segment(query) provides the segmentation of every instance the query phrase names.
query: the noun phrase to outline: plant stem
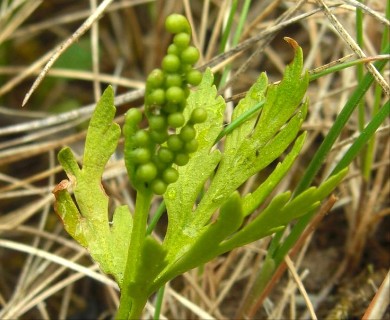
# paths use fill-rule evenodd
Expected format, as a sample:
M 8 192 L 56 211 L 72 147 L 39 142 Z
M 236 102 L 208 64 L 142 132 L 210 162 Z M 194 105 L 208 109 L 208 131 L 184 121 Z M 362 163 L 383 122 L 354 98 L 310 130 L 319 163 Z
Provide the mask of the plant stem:
M 139 319 L 141 315 L 147 299 L 139 290 L 130 290 L 130 286 L 132 283 L 136 283 L 136 276 L 137 268 L 141 260 L 141 253 L 146 234 L 146 228 L 149 211 L 153 194 L 149 191 L 144 192 L 137 192 L 136 204 L 134 216 L 133 220 L 134 220 L 130 244 L 128 252 L 123 284 L 121 290 L 121 296 L 120 303 L 116 319 Z

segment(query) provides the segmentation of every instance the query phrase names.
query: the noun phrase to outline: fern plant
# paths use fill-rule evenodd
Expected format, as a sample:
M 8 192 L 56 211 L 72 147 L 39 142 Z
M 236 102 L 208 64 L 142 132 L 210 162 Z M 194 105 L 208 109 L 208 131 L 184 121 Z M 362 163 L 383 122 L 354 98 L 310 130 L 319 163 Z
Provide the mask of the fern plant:
M 312 187 L 293 198 L 289 190 L 268 200 L 269 196 L 291 167 L 303 146 L 306 134 L 300 130 L 307 112 L 308 102 L 305 96 L 309 80 L 307 72 L 303 70 L 302 50 L 293 39 L 286 39 L 296 53 L 293 61 L 287 66 L 282 80 L 277 84 L 268 83 L 267 75 L 263 72 L 234 110 L 231 123 L 224 129 L 223 116 L 226 105 L 224 99 L 217 95 L 213 75 L 208 68 L 203 75 L 193 67 L 199 56 L 198 50 L 190 45 L 191 27 L 184 16 L 173 14 L 166 19 L 166 30 L 173 34 L 173 41 L 162 63 L 162 68 L 152 71 L 146 82 L 145 105 L 144 115 L 138 109 L 130 109 L 127 113 L 123 130 L 125 142 L 124 157 L 130 181 L 137 193 L 135 211 L 131 212 L 126 205 L 117 207 L 110 222 L 108 212 L 108 198 L 101 184 L 101 178 L 106 164 L 116 149 L 121 133 L 119 125 L 113 122 L 115 111 L 112 87 L 106 89 L 97 105 L 90 122 L 86 139 L 84 156 L 81 169 L 69 147 L 62 149 L 58 157 L 69 179 L 63 181 L 55 188 L 56 210 L 67 232 L 88 251 L 104 272 L 113 276 L 121 291 L 120 306 L 117 315 L 118 319 L 140 319 L 148 297 L 171 279 L 226 252 L 262 238 L 282 229 L 293 220 L 315 210 L 347 173 L 344 169 L 317 187 Z M 167 208 L 168 226 L 163 241 L 159 241 L 146 232 L 150 207 L 153 195 L 162 195 Z M 281 156 L 286 153 L 284 158 L 258 187 L 247 194 L 241 194 L 238 190 L 248 179 L 260 172 Z M 219 148 L 215 147 L 225 134 L 224 144 Z M 257 208 L 266 203 L 263 210 L 256 212 Z

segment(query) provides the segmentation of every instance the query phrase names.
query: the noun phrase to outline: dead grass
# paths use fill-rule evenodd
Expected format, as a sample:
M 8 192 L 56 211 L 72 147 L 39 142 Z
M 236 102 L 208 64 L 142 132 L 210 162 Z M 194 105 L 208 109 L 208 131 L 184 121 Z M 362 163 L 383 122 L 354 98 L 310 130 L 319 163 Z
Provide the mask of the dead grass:
M 304 49 L 306 69 L 314 69 L 351 54 L 356 58 L 379 55 L 382 31 L 390 25 L 384 17 L 385 1 L 367 1 L 363 7 L 365 47 L 361 48 L 355 43 L 355 1 L 253 1 L 240 44 L 222 55 L 218 55 L 221 26 L 229 14 L 229 0 L 181 1 L 72 1 L 66 0 L 44 1 L 13 0 L 0 2 L 0 304 L 0 319 L 107 319 L 113 316 L 118 305 L 118 288 L 90 259 L 86 251 L 68 237 L 53 211 L 52 189 L 64 176 L 55 156 L 62 146 L 69 145 L 81 156 L 87 121 L 102 90 L 109 83 L 116 89 L 117 122 L 121 122 L 127 107 L 142 105 L 143 84 L 148 72 L 159 64 L 169 40 L 163 29 L 164 17 L 172 12 L 184 12 L 193 25 L 195 45 L 203 51 L 199 67 L 210 66 L 216 72 L 231 62 L 233 68 L 228 84 L 221 93 L 234 102 L 237 95 L 245 92 L 264 69 L 272 81 L 278 81 L 292 54 L 281 38 L 288 36 L 295 39 Z M 389 200 L 390 187 L 389 170 L 389 124 L 388 120 L 377 132 L 373 165 L 369 180 L 362 178 L 359 159 L 352 164 L 347 178 L 337 190 L 337 201 L 331 212 L 325 208 L 286 259 L 284 267 L 271 282 L 269 289 L 250 309 L 251 319 L 360 318 L 365 314 L 365 319 L 390 319 L 388 270 L 390 265 Z M 173 281 L 166 288 L 161 319 L 233 319 L 246 300 L 255 275 L 261 267 L 269 239 L 264 239 L 225 255 L 205 265 L 203 270 L 193 270 Z M 357 84 L 355 68 L 350 68 L 313 81 L 309 87 L 310 111 L 304 128 L 310 133 L 302 155 L 287 178 L 280 185 L 278 191 L 293 188 L 340 110 Z M 119 152 L 111 160 L 104 176 L 104 186 L 115 204 L 126 203 L 133 209 L 133 193 L 129 189 L 122 159 Z M 352 117 L 328 159 L 316 182 L 324 178 L 359 132 L 357 115 Z M 377 83 L 389 94 L 389 69 L 381 76 L 367 64 L 369 72 L 375 73 Z M 374 100 L 374 90 L 370 90 L 365 98 L 366 118 L 371 116 Z M 87 43 L 85 49 L 77 49 L 57 66 L 54 61 L 74 47 Z M 154 296 L 145 310 L 145 318 L 152 318 Z M 231 103 L 226 115 L 227 119 L 235 103 Z M 24 97 L 32 86 L 31 96 Z

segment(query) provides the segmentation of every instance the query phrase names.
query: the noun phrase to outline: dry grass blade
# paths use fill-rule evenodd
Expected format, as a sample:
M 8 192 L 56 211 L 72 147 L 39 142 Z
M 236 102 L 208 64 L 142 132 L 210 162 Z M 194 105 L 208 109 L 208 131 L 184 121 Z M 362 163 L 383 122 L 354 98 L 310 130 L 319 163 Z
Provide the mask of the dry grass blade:
M 384 314 L 386 310 L 390 304 L 389 291 L 390 293 L 390 272 L 388 272 L 386 276 L 376 294 L 372 301 L 367 309 L 366 313 L 363 315 L 362 320 L 375 319 L 382 319 Z
M 187 308 L 195 314 L 201 319 L 208 319 L 212 320 L 215 319 L 215 318 L 204 310 L 199 307 L 172 289 L 168 287 L 168 288 L 167 292 L 182 305 Z
M 91 115 L 95 107 L 95 103 L 76 110 L 71 111 L 62 113 L 58 115 L 53 116 L 49 116 L 43 119 L 30 121 L 25 123 L 9 126 L 4 128 L 0 128 L 0 136 L 5 135 L 19 133 L 40 129 L 43 127 L 47 127 L 70 121 L 87 115 Z M 131 102 L 143 96 L 144 89 L 140 89 L 138 90 L 119 95 L 115 98 L 114 102 L 116 106 L 119 106 L 126 103 Z
M 355 0 L 343 0 L 343 1 L 352 5 L 353 7 L 362 9 L 363 10 L 379 21 L 383 24 L 389 26 L 390 26 L 390 21 L 385 18 L 384 15 L 373 10 L 369 7 L 365 5 L 365 4 Z
M 62 53 L 78 39 L 82 35 L 89 29 L 92 25 L 103 13 L 113 0 L 104 0 L 80 27 L 75 31 L 71 37 L 61 44 L 56 48 L 45 66 L 35 81 L 23 100 L 22 105 L 23 107 L 27 103 L 31 95 L 42 81 L 45 76 L 49 70 Z
M 96 272 L 92 271 L 88 268 L 70 261 L 61 257 L 42 250 L 35 248 L 19 243 L 14 242 L 7 240 L 0 239 L 0 247 L 23 252 L 38 256 L 52 262 L 66 267 L 77 272 L 79 272 L 87 276 L 100 282 L 113 287 L 118 288 L 117 284 L 112 280 L 106 276 Z
M 294 265 L 289 256 L 286 256 L 285 259 L 287 266 L 293 277 L 296 282 L 299 289 L 304 299 L 310 314 L 311 319 L 315 319 L 316 320 L 317 318 L 316 314 L 315 314 L 313 306 L 302 282 L 294 266 Z
M 16 9 L 7 11 L 10 13 L 15 10 L 15 14 L 10 17 L 8 21 L 4 21 L 6 20 L 5 14 L 0 16 L 0 25 L 3 25 L 0 32 L 0 45 L 11 36 L 14 32 L 41 4 L 42 0 L 36 1 L 27 1 L 21 5 L 21 9 Z
M 323 7 L 324 12 L 327 17 L 331 23 L 340 35 L 353 51 L 361 58 L 365 58 L 366 56 L 362 49 L 358 45 L 349 33 L 345 29 L 342 25 L 331 12 L 328 7 L 323 0 L 317 0 L 318 4 Z M 368 62 L 366 65 L 367 68 L 373 75 L 378 84 L 382 87 L 387 96 L 390 96 L 390 89 L 389 85 L 385 80 L 378 70 L 374 67 L 372 63 Z
M 101 82 L 114 85 L 119 85 L 124 87 L 140 89 L 144 87 L 144 82 L 110 75 L 101 73 L 95 74 L 91 72 L 86 71 L 74 70 L 63 69 L 57 68 L 53 68 L 48 71 L 47 76 L 59 77 L 62 78 L 77 79 L 89 81 L 95 80 Z M 3 66 L 5 67 L 0 67 L 0 74 L 19 74 L 26 68 L 20 67 Z M 39 74 L 39 70 L 34 70 L 31 74 L 35 75 Z

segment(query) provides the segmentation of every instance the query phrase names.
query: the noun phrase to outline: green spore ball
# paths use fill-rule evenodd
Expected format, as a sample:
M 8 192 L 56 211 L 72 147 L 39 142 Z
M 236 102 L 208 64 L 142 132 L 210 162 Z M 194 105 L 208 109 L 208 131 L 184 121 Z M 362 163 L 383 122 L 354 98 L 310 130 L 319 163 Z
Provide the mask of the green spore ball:
M 160 69 L 155 69 L 153 70 L 152 70 L 147 79 L 147 85 L 151 87 L 152 88 L 161 88 L 164 82 L 164 74 L 162 70 Z
M 183 143 L 183 142 L 177 134 L 172 134 L 174 135 L 170 135 L 167 141 L 168 148 L 172 151 L 178 151 L 182 149 L 184 144 Z
M 182 78 L 180 74 L 173 73 L 171 74 L 167 74 L 165 78 L 165 85 L 167 88 L 175 86 L 180 87 L 182 86 L 183 82 Z
M 189 47 L 183 50 L 181 54 L 181 58 L 182 62 L 192 65 L 196 63 L 198 61 L 200 54 L 198 49 L 192 46 L 189 46 Z
M 174 168 L 170 167 L 170 168 L 165 169 L 162 176 L 165 183 L 169 184 L 173 183 L 177 181 L 179 177 L 179 175 L 178 171 Z
M 202 74 L 200 71 L 192 69 L 186 73 L 186 79 L 189 84 L 193 86 L 195 86 L 199 85 L 202 79 Z
M 179 57 L 173 54 L 169 54 L 165 56 L 162 61 L 162 69 L 167 72 L 175 72 L 179 70 L 181 63 Z
M 188 142 L 194 139 L 196 135 L 196 131 L 194 127 L 192 125 L 186 124 L 181 130 L 179 135 L 182 141 Z
M 126 121 L 128 121 L 131 123 L 139 124 L 141 122 L 142 118 L 142 112 L 136 108 L 132 108 L 128 110 L 126 114 Z
M 184 49 L 188 47 L 190 43 L 191 39 L 191 37 L 188 33 L 182 32 L 177 34 L 176 34 L 173 39 L 173 43 L 180 49 Z
M 149 128 L 143 129 L 138 129 L 132 137 L 131 145 L 133 149 L 130 155 L 135 166 L 135 185 L 142 184 L 156 194 L 161 195 L 165 193 L 168 185 L 177 181 L 179 177 L 178 171 L 171 165 L 185 166 L 190 159 L 189 154 L 198 150 L 198 142 L 195 138 L 197 133 L 194 125 L 205 121 L 207 114 L 205 110 L 198 108 L 193 111 L 187 123 L 184 115 L 187 102 L 187 98 L 190 94 L 190 87 L 198 85 L 202 79 L 202 73 L 192 67 L 198 61 L 200 54 L 199 50 L 190 45 L 191 41 L 191 27 L 185 16 L 178 14 L 173 14 L 166 18 L 165 24 L 166 30 L 173 34 L 172 42 L 167 49 L 167 53 L 161 63 L 161 69 L 155 69 L 151 72 L 146 81 L 145 106 L 145 113 Z M 126 116 L 132 123 L 135 128 L 142 122 L 143 115 L 137 108 L 129 111 Z M 178 133 L 172 133 L 176 129 Z
M 151 153 L 149 149 L 145 148 L 136 148 L 132 153 L 133 161 L 136 163 L 144 164 L 148 162 L 151 158 Z
M 196 108 L 192 111 L 189 122 L 192 124 L 203 123 L 207 118 L 207 113 L 205 109 L 200 107 Z
M 170 14 L 166 19 L 165 23 L 165 27 L 167 31 L 173 34 L 177 34 L 183 32 L 190 34 L 191 34 L 191 28 L 189 23 L 186 17 L 182 15 L 178 14 Z
M 144 130 L 141 129 L 136 132 L 133 138 L 133 140 L 136 146 L 140 147 L 144 147 L 149 145 L 151 142 L 150 136 L 148 132 Z
M 164 116 L 160 115 L 153 115 L 148 118 L 149 123 L 149 127 L 154 130 L 161 131 L 166 129 L 167 128 L 167 124 L 166 119 Z
M 151 162 L 147 162 L 149 163 L 141 164 L 136 170 L 136 178 L 139 180 L 143 182 L 148 182 L 153 180 L 157 175 L 157 169 L 155 165 Z
M 161 144 L 168 140 L 168 136 L 169 138 L 168 132 L 163 130 L 164 131 L 151 130 L 150 132 L 150 136 L 153 141 L 158 144 Z
M 182 88 L 175 86 L 171 87 L 166 90 L 166 100 L 172 103 L 178 103 L 182 102 L 185 98 L 185 92 Z
M 179 153 L 175 155 L 175 159 L 174 162 L 175 163 L 179 166 L 183 166 L 187 164 L 189 161 L 189 155 L 186 153 Z
M 159 88 L 152 91 L 147 97 L 147 102 L 151 105 L 158 105 L 160 106 L 164 104 L 165 100 L 165 92 L 163 89 Z
M 171 103 L 166 103 L 162 108 L 163 111 L 169 114 L 172 113 L 174 113 L 178 111 L 179 109 L 180 111 L 180 106 L 179 104 Z
M 152 157 L 152 159 L 153 163 L 156 167 L 158 171 L 159 175 L 158 173 L 159 176 L 161 172 L 162 172 L 169 166 L 173 163 L 172 162 L 168 164 L 161 161 L 157 154 Z
M 154 193 L 158 195 L 160 195 L 164 194 L 167 188 L 167 184 L 163 181 L 159 179 L 156 179 L 151 182 L 151 188 Z
M 167 49 L 167 53 L 170 54 L 177 56 L 179 56 L 181 51 L 180 50 L 175 44 L 170 44 L 172 45 L 169 45 Z
M 180 69 L 180 72 L 185 75 L 192 70 L 193 70 L 193 66 L 190 64 L 189 64 L 182 62 Z
M 189 141 L 184 144 L 184 150 L 188 152 L 188 153 L 192 153 L 196 151 L 198 148 L 198 141 L 195 139 L 193 139 Z
M 178 128 L 183 126 L 185 122 L 185 119 L 182 113 L 178 112 L 177 112 L 170 114 L 168 117 L 168 125 L 173 128 Z
M 161 147 L 158 152 L 158 157 L 161 162 L 165 163 L 170 164 L 173 162 L 174 158 L 174 154 L 169 148 L 165 147 Z

